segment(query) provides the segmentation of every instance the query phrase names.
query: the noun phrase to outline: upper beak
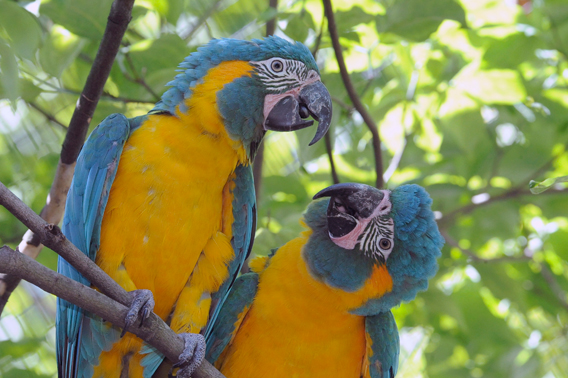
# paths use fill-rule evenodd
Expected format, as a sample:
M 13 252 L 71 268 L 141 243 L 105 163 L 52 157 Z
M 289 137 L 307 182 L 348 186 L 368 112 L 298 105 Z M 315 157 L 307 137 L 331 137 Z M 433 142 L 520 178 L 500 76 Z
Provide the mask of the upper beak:
M 331 208 L 336 205 L 338 199 L 345 209 L 345 213 L 353 215 L 358 219 L 364 219 L 370 217 L 381 202 L 384 196 L 383 192 L 373 187 L 364 184 L 350 183 L 342 183 L 333 185 L 318 192 L 313 198 L 314 199 L 325 197 L 332 197 L 328 210 L 328 215 Z
M 322 138 L 328 130 L 330 126 L 332 114 L 332 103 L 331 96 L 322 82 L 318 80 L 304 86 L 295 97 L 291 94 L 279 100 L 270 111 L 265 121 L 264 126 L 266 130 L 285 131 L 291 131 L 305 128 L 313 125 L 313 120 L 303 120 L 311 116 L 319 123 L 316 133 L 309 145 L 312 145 Z

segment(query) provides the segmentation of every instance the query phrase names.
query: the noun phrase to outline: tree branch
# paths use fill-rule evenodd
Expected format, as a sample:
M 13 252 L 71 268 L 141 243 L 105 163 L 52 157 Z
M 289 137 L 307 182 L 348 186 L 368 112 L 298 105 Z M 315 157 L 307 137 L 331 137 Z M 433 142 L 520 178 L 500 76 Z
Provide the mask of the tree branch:
M 155 101 L 159 101 L 160 97 L 146 82 L 139 73 L 138 73 L 130 55 L 130 54 L 126 53 L 125 56 L 126 61 L 130 69 L 134 76 L 134 77 L 130 76 L 126 71 L 123 71 L 125 78 L 130 81 L 141 85 L 154 97 Z
M 49 269 L 30 258 L 3 245 L 0 249 L 0 273 L 6 273 L 23 279 L 39 287 L 44 290 L 70 302 L 122 328 L 125 324 L 125 319 L 129 308 L 100 293 L 93 289 Z M 157 316 L 153 313 L 142 326 L 133 328 L 129 331 L 153 346 L 171 361 L 177 362 L 179 355 L 184 351 L 184 341 Z M 222 374 L 215 369 L 211 364 L 204 360 L 198 369 L 191 376 L 198 378 L 223 378 Z
M 551 290 L 555 295 L 565 309 L 568 310 L 568 302 L 566 294 L 562 288 L 558 283 L 555 278 L 553 273 L 549 270 L 548 266 L 544 263 L 539 263 L 541 270 L 540 272 L 542 276 L 548 284 Z
M 27 104 L 36 110 L 44 116 L 45 118 L 61 127 L 64 131 L 68 129 L 64 124 L 57 120 L 54 116 L 50 114 L 33 102 L 27 102 L 29 103 Z
M 479 203 L 471 203 L 469 204 L 454 210 L 444 215 L 438 222 L 440 228 L 445 228 L 454 220 L 457 215 L 469 213 L 478 208 L 495 202 L 523 196 L 535 196 L 529 190 L 519 187 L 515 187 L 496 196 L 490 197 L 487 201 Z M 552 188 L 547 191 L 540 194 L 538 196 L 547 195 L 561 194 L 568 192 L 568 188 L 559 188 L 561 189 Z
M 131 305 L 132 297 L 117 283 L 66 238 L 58 227 L 52 224 L 48 224 L 27 206 L 0 182 L 0 203 L 30 229 L 39 240 L 43 244 L 55 251 L 75 268 L 88 280 L 105 295 L 109 297 L 106 302 L 111 299 L 119 303 L 109 307 L 121 313 L 120 323 L 109 318 L 104 318 L 119 326 L 123 326 L 126 313 L 122 310 Z M 63 285 L 70 288 L 81 284 L 55 273 L 28 257 L 20 254 L 16 256 L 11 256 L 8 262 L 16 260 L 20 262 L 14 268 L 8 268 L 5 262 L 0 263 L 1 273 L 8 273 L 33 283 L 45 290 L 60 296 L 58 292 L 54 292 L 50 285 L 62 281 L 67 282 Z M 167 327 L 171 336 L 174 332 L 153 312 L 147 320 L 150 330 L 154 327 L 159 330 Z M 158 348 L 159 344 L 150 343 L 167 356 L 170 360 L 176 362 L 183 347 L 183 342 L 181 338 L 175 337 L 181 341 L 181 348 L 179 353 L 174 355 Z M 39 279 L 40 273 L 44 275 L 49 273 L 49 278 L 46 282 L 45 287 L 34 281 L 37 274 Z M 72 300 L 69 301 L 91 312 L 88 302 L 92 299 L 85 299 L 77 303 Z M 142 338 L 148 337 L 152 340 L 159 337 L 143 331 L 143 337 L 133 330 L 133 333 Z M 70 295 L 64 292 L 61 297 L 68 300 L 64 295 Z M 84 292 L 79 292 L 79 296 L 85 296 Z M 166 338 L 167 342 L 178 343 L 173 341 Z M 95 308 L 92 312 L 98 315 Z M 72 287 L 69 281 L 74 282 Z M 167 331 L 156 331 L 163 333 Z
M 73 114 L 63 143 L 59 162 L 56 171 L 53 183 L 45 205 L 40 214 L 41 217 L 51 224 L 57 224 L 62 220 L 68 190 L 72 179 L 76 161 L 86 137 L 87 131 L 120 45 L 120 43 L 130 21 L 134 0 L 115 0 L 112 5 L 103 37 L 84 88 L 80 96 Z M 38 237 L 28 230 L 19 246 L 19 251 L 34 259 L 38 256 L 42 248 Z M 5 281 L 2 285 L 1 281 L 8 278 L 4 277 L 0 281 L 0 294 L 2 303 L 6 303 L 9 297 Z M 0 314 L 3 308 L 0 304 Z
M 255 158 L 253 164 L 253 174 L 255 190 L 257 202 L 259 198 L 262 184 L 262 172 L 264 156 L 264 142 L 261 142 L 258 147 Z M 269 36 L 274 34 L 276 29 L 276 16 L 267 21 L 266 26 L 266 35 Z M 278 0 L 269 0 L 269 7 L 276 10 L 278 6 Z M 245 270 L 248 269 L 248 265 L 246 263 L 243 267 Z
M 440 232 L 448 244 L 453 247 L 458 249 L 470 258 L 472 263 L 503 263 L 526 262 L 531 261 L 533 257 L 524 255 L 520 256 L 506 256 L 495 258 L 483 258 L 479 256 L 473 251 L 469 249 L 460 247 L 458 242 L 450 236 L 446 230 L 440 229 Z
M 373 144 L 376 170 L 376 188 L 382 188 L 384 184 L 383 179 L 383 167 L 381 151 L 381 142 L 377 126 L 367 110 L 359 98 L 351 82 L 345 63 L 342 52 L 332 7 L 331 0 L 323 0 L 324 9 L 328 22 L 328 28 L 330 35 L 343 82 L 355 109 L 359 112 L 365 123 L 371 132 Z
M 189 31 L 186 35 L 180 33 L 180 38 L 186 41 L 190 41 L 194 34 L 207 20 L 215 11 L 219 6 L 223 0 L 215 0 L 211 7 L 206 10 L 204 14 L 202 14 Z
M 336 169 L 333 157 L 333 150 L 331 142 L 331 137 L 329 132 L 327 132 L 324 137 L 327 155 L 329 160 L 332 178 L 334 184 L 336 184 L 340 183 L 340 182 Z

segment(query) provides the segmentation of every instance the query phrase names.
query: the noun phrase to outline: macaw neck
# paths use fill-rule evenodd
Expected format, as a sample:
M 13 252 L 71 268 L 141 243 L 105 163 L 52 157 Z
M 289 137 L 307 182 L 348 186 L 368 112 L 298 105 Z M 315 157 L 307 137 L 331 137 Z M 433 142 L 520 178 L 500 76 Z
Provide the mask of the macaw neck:
M 210 69 L 204 77 L 193 87 L 191 96 L 184 100 L 184 105 L 188 108 L 186 112 L 182 111 L 179 105 L 176 109 L 176 115 L 184 123 L 200 130 L 203 135 L 207 135 L 213 138 L 220 138 L 226 140 L 231 146 L 238 153 L 240 162 L 247 165 L 251 160 L 247 155 L 246 147 L 244 145 L 242 139 L 228 133 L 226 125 L 227 121 L 219 112 L 218 101 L 218 93 L 223 90 L 224 86 L 243 76 L 250 77 L 253 68 L 248 62 L 240 61 L 226 61 Z M 237 113 L 238 109 L 234 111 Z

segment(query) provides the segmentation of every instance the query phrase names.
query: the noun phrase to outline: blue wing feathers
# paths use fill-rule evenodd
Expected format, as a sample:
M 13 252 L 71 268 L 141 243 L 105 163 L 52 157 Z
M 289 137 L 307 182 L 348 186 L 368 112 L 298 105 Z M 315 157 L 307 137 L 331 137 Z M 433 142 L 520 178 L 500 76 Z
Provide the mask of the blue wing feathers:
M 119 114 L 114 114 L 102 121 L 90 135 L 78 158 L 74 176 L 68 195 L 62 231 L 69 240 L 90 258 L 94 261 L 97 250 L 92 246 L 98 246 L 102 218 L 108 197 L 108 192 L 114 178 L 123 146 L 131 132 L 131 125 L 140 124 L 146 117 L 138 117 L 134 122 Z M 101 320 L 85 316 L 83 309 L 58 298 L 57 323 L 57 351 L 61 377 L 84 377 L 92 375 L 92 365 L 96 365 L 96 361 L 101 350 L 109 347 L 111 339 L 116 339 L 119 334 L 100 324 Z M 91 284 L 64 259 L 59 257 L 58 272 L 86 285 Z M 82 337 L 96 341 L 96 343 L 81 343 Z
M 372 378 L 394 378 L 398 369 L 400 346 L 399 334 L 395 320 L 391 312 L 387 311 L 373 316 L 366 317 L 365 322 L 365 329 L 372 342 L 371 348 L 373 352 L 368 361 L 370 370 L 370 374 Z
M 254 273 L 248 273 L 239 277 L 235 282 L 226 300 L 222 306 L 222 310 L 219 316 L 214 323 L 213 330 L 208 341 L 206 355 L 207 360 L 214 363 L 226 347 L 236 331 L 235 324 L 238 319 L 242 314 L 246 307 L 252 304 L 256 294 L 259 278 L 258 274 Z
M 234 219 L 232 227 L 233 236 L 231 242 L 234 252 L 234 257 L 229 266 L 229 278 L 223 283 L 218 291 L 212 295 L 212 303 L 216 304 L 212 312 L 204 333 L 206 340 L 210 337 L 213 325 L 226 298 L 232 285 L 250 252 L 253 244 L 256 226 L 256 200 L 252 170 L 251 166 L 239 165 L 236 169 L 235 187 L 233 191 L 233 215 Z

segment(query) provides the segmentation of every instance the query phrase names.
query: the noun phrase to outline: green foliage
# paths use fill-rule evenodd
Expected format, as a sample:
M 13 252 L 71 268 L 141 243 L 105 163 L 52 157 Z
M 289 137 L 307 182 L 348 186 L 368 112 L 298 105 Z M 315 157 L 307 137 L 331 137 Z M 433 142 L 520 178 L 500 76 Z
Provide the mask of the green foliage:
M 394 311 L 403 336 L 399 377 L 568 377 L 568 251 L 568 226 L 566 186 L 557 180 L 568 175 L 568 8 L 565 0 L 531 1 L 526 11 L 507 0 L 363 0 L 355 2 L 335 0 L 334 7 L 343 53 L 357 93 L 379 126 L 389 189 L 405 183 L 419 183 L 430 191 L 446 241 L 439 272 L 425 293 Z M 374 184 L 375 172 L 371 134 L 352 106 L 339 74 L 320 0 L 281 2 L 277 12 L 269 9 L 267 0 L 154 0 L 135 3 L 133 17 L 92 122 L 93 126 L 113 111 L 135 117 L 148 111 L 174 75 L 178 62 L 211 38 L 229 37 L 249 39 L 264 36 L 264 23 L 276 14 L 278 35 L 305 42 L 316 53 L 323 79 L 335 100 L 331 137 L 339 179 Z M 46 113 L 66 126 L 93 62 L 112 1 L 54 0 L 30 3 L 0 0 L 0 180 L 39 212 L 51 183 L 65 129 L 45 117 Z M 331 183 L 329 159 L 323 142 L 307 147 L 314 130 L 283 134 L 269 133 L 265 140 L 265 158 L 254 255 L 264 255 L 299 234 L 301 214 L 316 192 Z M 17 289 L 0 324 L 0 376 L 53 376 L 55 370 L 53 321 L 54 299 L 26 285 Z M 0 209 L 0 242 L 16 246 L 26 229 L 4 209 Z M 55 269 L 56 254 L 45 249 L 38 260 Z M 529 180 L 538 180 L 536 189 L 554 184 L 554 188 L 536 196 L 529 192 Z

